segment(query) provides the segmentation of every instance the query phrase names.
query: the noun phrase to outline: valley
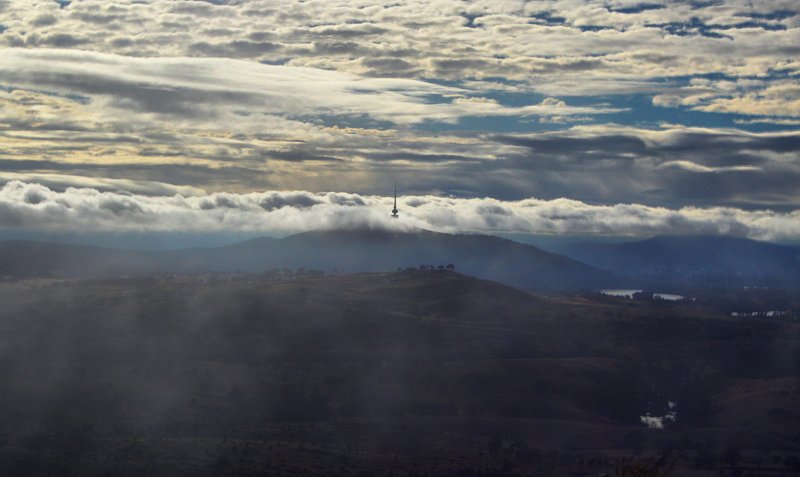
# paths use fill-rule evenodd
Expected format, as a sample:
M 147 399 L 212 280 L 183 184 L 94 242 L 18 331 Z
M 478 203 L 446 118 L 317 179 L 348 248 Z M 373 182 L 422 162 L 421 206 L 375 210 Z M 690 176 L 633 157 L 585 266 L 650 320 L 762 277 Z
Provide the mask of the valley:
M 248 274 L 225 276 L 192 275 L 102 279 L 30 279 L 0 283 L 0 384 L 8 391 L 1 396 L 0 472 L 4 475 L 490 475 L 596 475 L 613 472 L 619 460 L 673 459 L 681 475 L 717 475 L 732 465 L 791 475 L 800 452 L 800 324 L 791 321 L 735 319 L 706 305 L 682 302 L 651 303 L 584 293 L 535 294 L 450 271 L 436 270 L 278 277 Z

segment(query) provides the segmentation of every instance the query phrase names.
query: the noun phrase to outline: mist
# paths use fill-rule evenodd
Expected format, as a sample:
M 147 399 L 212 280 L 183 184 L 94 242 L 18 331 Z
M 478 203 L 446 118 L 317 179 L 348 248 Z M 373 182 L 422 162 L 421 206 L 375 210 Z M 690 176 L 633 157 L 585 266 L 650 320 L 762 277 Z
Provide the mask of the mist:
M 540 1 L 452 0 L 0 0 L 0 477 L 740 477 L 800 475 L 800 3 L 796 0 L 554 0 Z
M 614 462 L 603 455 L 609 447 L 632 453 L 669 453 L 689 467 L 704 468 L 703 451 L 719 456 L 728 447 L 763 453 L 793 439 L 794 425 L 784 417 L 798 412 L 792 389 L 800 366 L 797 325 L 789 321 L 758 322 L 726 319 L 698 308 L 628 306 L 613 297 L 576 300 L 572 295 L 537 295 L 435 267 L 387 273 L 347 274 L 283 268 L 256 275 L 189 275 L 97 280 L 33 279 L 0 282 L 3 306 L 0 310 L 0 371 L 2 423 L 0 467 L 6 475 L 162 475 L 275 474 L 304 468 L 315 474 L 334 467 L 343 473 L 430 472 L 441 474 L 472 472 L 600 472 Z M 735 393 L 745 380 L 770 393 L 769 405 Z M 727 430 L 740 405 L 747 405 L 756 425 Z M 668 402 L 678 402 L 674 420 L 641 418 L 667 408 Z M 780 458 L 793 455 L 787 447 Z

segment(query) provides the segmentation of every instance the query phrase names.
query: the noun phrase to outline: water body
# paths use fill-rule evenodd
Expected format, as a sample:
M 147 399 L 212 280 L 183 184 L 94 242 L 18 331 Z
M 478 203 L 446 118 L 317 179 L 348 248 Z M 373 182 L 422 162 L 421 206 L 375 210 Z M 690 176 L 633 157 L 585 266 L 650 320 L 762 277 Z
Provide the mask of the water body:
M 640 289 L 605 289 L 603 290 L 599 290 L 600 294 L 617 297 L 622 297 L 632 299 L 634 294 L 644 291 Z
M 680 295 L 664 293 L 653 293 L 652 297 L 654 301 L 655 300 L 678 301 L 686 299 L 684 296 Z
M 791 316 L 790 311 L 786 310 L 775 310 L 771 311 L 765 311 L 743 312 L 731 312 L 731 317 L 740 318 L 786 318 Z

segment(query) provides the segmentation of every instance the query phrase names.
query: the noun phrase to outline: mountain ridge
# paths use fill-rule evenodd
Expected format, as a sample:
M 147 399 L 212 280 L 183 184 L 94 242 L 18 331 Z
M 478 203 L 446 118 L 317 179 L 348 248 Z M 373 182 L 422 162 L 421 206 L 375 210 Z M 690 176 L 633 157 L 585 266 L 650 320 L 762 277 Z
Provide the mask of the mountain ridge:
M 385 271 L 429 265 L 435 266 L 453 264 L 460 272 L 526 289 L 574 289 L 600 286 L 611 277 L 608 273 L 566 257 L 529 245 L 490 235 L 448 234 L 424 230 L 402 231 L 379 229 L 334 229 L 303 232 L 279 239 L 260 237 L 225 246 L 158 251 L 143 251 L 41 242 L 12 241 L 0 243 L 0 275 L 23 276 L 101 276 L 157 273 L 240 272 L 257 273 L 276 268 L 302 268 L 354 272 Z
M 550 248 L 555 252 L 609 271 L 619 275 L 667 281 L 701 281 L 721 278 L 731 282 L 739 281 L 745 284 L 752 282 L 767 284 L 783 283 L 800 284 L 800 248 L 737 237 L 726 237 L 702 235 L 687 236 L 660 236 L 629 242 L 576 242 Z

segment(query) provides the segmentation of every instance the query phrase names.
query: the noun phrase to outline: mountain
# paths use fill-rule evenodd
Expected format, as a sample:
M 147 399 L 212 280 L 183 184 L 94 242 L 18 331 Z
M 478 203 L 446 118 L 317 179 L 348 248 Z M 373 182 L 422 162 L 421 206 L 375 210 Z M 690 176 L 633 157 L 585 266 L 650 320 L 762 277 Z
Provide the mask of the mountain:
M 350 229 L 306 232 L 279 239 L 260 238 L 222 247 L 149 252 L 33 242 L 7 242 L 0 244 L 0 276 L 110 276 L 158 273 L 241 272 L 258 273 L 277 268 L 302 268 L 329 271 L 358 272 L 391 271 L 400 268 L 453 265 L 458 271 L 522 288 L 548 290 L 590 288 L 606 285 L 611 277 L 608 273 L 566 257 L 498 237 L 482 235 L 453 235 L 420 230 L 405 232 L 370 229 Z
M 84 277 L 138 275 L 157 273 L 243 272 L 258 273 L 280 268 L 349 272 L 372 272 L 453 264 L 458 271 L 525 289 L 555 290 L 607 287 L 621 285 L 642 286 L 654 285 L 800 286 L 800 248 L 738 238 L 701 236 L 660 237 L 630 242 L 582 242 L 562 244 L 552 248 L 554 253 L 532 246 L 493 236 L 447 234 L 421 230 L 406 232 L 377 229 L 342 229 L 305 232 L 279 239 L 262 237 L 226 246 L 162 251 L 141 251 L 24 241 L 0 242 L 0 276 L 77 276 Z
M 276 260 L 294 264 L 298 266 L 334 268 L 346 271 L 377 271 L 428 265 L 438 266 L 452 264 L 461 272 L 524 288 L 550 289 L 578 288 L 595 286 L 607 280 L 607 274 L 577 261 L 530 246 L 497 237 L 484 235 L 455 235 L 423 231 L 408 233 L 379 230 L 335 230 L 306 232 L 288 237 L 280 241 L 279 247 L 282 257 Z
M 563 245 L 553 249 L 572 258 L 625 276 L 684 282 L 701 282 L 711 280 L 721 280 L 727 283 L 737 282 L 754 285 L 785 284 L 798 284 L 800 280 L 800 248 L 740 238 L 711 236 L 662 236 L 639 241 L 618 243 L 584 242 Z

